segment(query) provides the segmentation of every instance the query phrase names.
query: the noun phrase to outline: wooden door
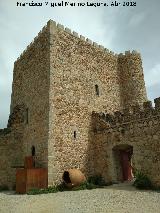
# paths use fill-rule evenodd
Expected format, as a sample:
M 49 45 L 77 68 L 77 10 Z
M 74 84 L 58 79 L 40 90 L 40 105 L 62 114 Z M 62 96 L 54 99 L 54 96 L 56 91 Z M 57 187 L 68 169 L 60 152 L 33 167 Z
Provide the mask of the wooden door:
M 126 151 L 120 151 L 121 164 L 122 168 L 123 181 L 131 180 L 132 178 L 132 171 L 131 171 L 132 169 L 130 161 L 130 153 Z

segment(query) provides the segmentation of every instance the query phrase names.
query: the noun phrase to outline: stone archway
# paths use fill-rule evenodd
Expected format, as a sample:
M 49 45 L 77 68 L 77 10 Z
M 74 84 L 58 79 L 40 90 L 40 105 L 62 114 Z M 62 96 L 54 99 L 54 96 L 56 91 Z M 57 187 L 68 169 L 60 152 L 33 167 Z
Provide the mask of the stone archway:
M 120 182 L 129 181 L 133 179 L 132 166 L 132 160 L 133 150 L 133 146 L 126 144 L 120 144 L 122 145 L 117 145 L 112 148 L 113 164 L 113 180 L 117 182 Z

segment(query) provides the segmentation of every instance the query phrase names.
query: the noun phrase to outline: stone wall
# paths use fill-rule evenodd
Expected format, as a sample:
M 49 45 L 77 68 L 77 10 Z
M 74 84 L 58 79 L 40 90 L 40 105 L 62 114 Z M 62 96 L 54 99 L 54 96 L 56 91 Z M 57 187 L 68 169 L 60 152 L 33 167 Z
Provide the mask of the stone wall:
M 105 177 L 106 181 L 116 181 L 118 178 L 116 174 L 116 166 L 114 162 L 115 161 L 114 157 L 113 148 L 119 145 L 129 145 L 133 147 L 133 167 L 149 176 L 154 184 L 160 186 L 160 152 L 159 154 L 160 146 L 160 97 L 155 100 L 155 108 L 153 108 L 151 102 L 145 102 L 142 109 L 138 108 L 138 106 L 135 106 L 129 109 L 125 109 L 124 112 L 117 112 L 113 115 L 109 114 L 103 114 L 93 113 L 93 117 L 94 123 L 93 127 L 94 133 L 94 142 L 92 145 L 95 151 L 93 155 L 97 157 L 94 160 L 95 164 L 96 172 L 101 174 Z
M 12 89 L 11 104 L 11 114 L 14 107 L 22 104 L 25 106 L 26 112 L 26 119 L 23 132 L 23 143 L 24 156 L 31 155 L 31 147 L 35 145 L 36 157 L 36 164 L 39 168 L 39 166 L 47 167 L 48 145 L 47 146 L 48 136 L 48 129 L 49 95 L 49 35 L 49 31 L 46 25 L 30 45 L 28 45 L 26 49 L 20 56 L 14 64 L 13 79 Z
M 125 103 L 123 95 L 126 95 L 126 90 L 122 86 L 125 80 L 120 74 L 124 71 L 120 67 L 119 57 L 101 46 L 79 35 L 75 32 L 72 33 L 69 29 L 50 21 L 48 24 L 50 31 L 50 94 L 49 137 L 49 161 L 48 165 L 49 173 L 49 184 L 51 185 L 57 181 L 60 181 L 63 172 L 66 169 L 74 167 L 79 167 L 87 176 L 95 174 L 95 170 L 93 160 L 94 156 L 92 146 L 90 146 L 94 140 L 91 125 L 92 127 L 92 119 L 91 117 L 92 111 L 101 112 L 111 112 L 122 109 Z M 135 99 L 134 103 L 140 99 L 144 99 L 142 88 L 136 88 L 140 85 L 135 85 L 135 87 L 139 92 L 139 96 Z M 138 73 L 135 77 L 135 81 L 138 76 L 140 64 L 135 62 L 134 71 Z M 96 96 L 95 85 L 98 85 L 99 91 L 99 95 Z M 141 84 L 144 86 L 142 75 L 140 75 Z M 74 140 L 74 131 L 76 131 L 77 136 Z M 134 95 L 133 85 L 130 90 Z M 134 58 L 131 53 L 132 62 L 134 63 Z
M 110 111 L 119 109 L 120 103 L 119 84 L 117 74 L 117 57 L 112 53 L 106 52 L 97 45 L 95 43 L 93 46 L 90 40 L 85 41 L 82 36 L 80 40 L 76 33 L 72 34 L 69 30 L 63 30 L 63 26 L 56 26 L 55 22 L 50 22 L 51 41 L 50 52 L 50 109 L 49 154 L 49 161 L 48 165 L 49 175 L 49 184 L 51 185 L 57 181 L 60 181 L 64 170 L 73 167 L 79 167 L 86 175 L 90 175 L 94 173 L 94 168 L 91 157 L 88 152 L 88 141 L 92 139 L 90 134 L 91 126 L 91 114 L 92 110 L 103 111 L 108 110 Z M 99 96 L 96 95 L 95 88 L 96 83 L 99 88 Z M 74 131 L 76 131 L 76 140 L 74 137 Z
M 20 167 L 24 165 L 23 156 L 22 142 L 21 137 L 18 132 L 14 133 L 9 130 L 11 129 L 0 130 L 0 173 L 0 186 L 6 185 L 11 189 L 13 189 L 15 187 L 16 181 L 16 167 Z
M 120 78 L 121 101 L 123 108 L 131 105 L 140 104 L 140 105 L 144 103 L 143 102 L 147 101 L 147 97 L 144 79 L 144 75 L 143 72 L 141 55 L 135 51 L 134 50 L 131 54 L 130 51 L 126 51 L 125 54 L 119 54 L 118 61 L 118 70 Z

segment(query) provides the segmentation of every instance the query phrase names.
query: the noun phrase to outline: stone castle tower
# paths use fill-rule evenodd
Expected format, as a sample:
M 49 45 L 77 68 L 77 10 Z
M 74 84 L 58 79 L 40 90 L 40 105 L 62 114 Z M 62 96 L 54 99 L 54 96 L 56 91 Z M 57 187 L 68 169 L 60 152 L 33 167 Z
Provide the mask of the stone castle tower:
M 52 185 L 60 181 L 63 171 L 68 168 L 77 167 L 81 169 L 87 176 L 95 174 L 94 148 L 90 145 L 94 142 L 93 123 L 92 111 L 98 112 L 112 113 L 134 105 L 138 105 L 142 107 L 143 103 L 147 101 L 146 91 L 143 73 L 142 62 L 140 54 L 135 51 L 130 52 L 126 50 L 125 54 L 115 54 L 94 42 L 81 36 L 67 28 L 50 20 L 34 40 L 14 63 L 13 79 L 10 112 L 10 117 L 8 123 L 7 129 L 2 131 L 0 141 L 3 141 L 0 146 L 4 153 L 10 151 L 10 160 L 3 158 L 7 163 L 8 167 L 12 167 L 11 176 L 14 176 L 14 167 L 22 164 L 24 156 L 31 155 L 31 148 L 35 146 L 36 158 L 36 165 L 48 168 L 48 184 Z M 4 169 L 1 182 L 6 175 L 7 169 Z M 14 145 L 16 152 L 14 154 L 10 147 Z M 9 183 L 14 182 L 14 177 L 8 180 Z

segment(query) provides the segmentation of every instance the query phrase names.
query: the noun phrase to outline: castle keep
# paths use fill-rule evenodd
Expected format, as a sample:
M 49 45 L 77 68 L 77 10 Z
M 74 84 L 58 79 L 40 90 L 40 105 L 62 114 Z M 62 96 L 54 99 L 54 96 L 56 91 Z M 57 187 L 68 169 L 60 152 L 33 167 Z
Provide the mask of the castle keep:
M 15 184 L 15 171 L 17 167 L 23 166 L 24 157 L 31 155 L 34 147 L 36 160 L 35 161 L 36 167 L 48 168 L 48 185 L 53 185 L 60 182 L 64 171 L 69 168 L 79 168 L 87 177 L 93 175 L 100 174 L 104 177 L 106 181 L 122 181 L 127 179 L 123 172 L 125 172 L 121 161 L 125 158 L 125 154 L 129 152 L 132 157 L 132 162 L 133 168 L 140 170 L 149 176 L 155 185 L 160 185 L 160 98 L 155 99 L 155 108 L 153 108 L 151 102 L 147 100 L 141 57 L 135 50 L 131 52 L 127 51 L 123 54 L 115 54 L 94 42 L 81 36 L 67 28 L 50 20 L 34 40 L 20 56 L 14 64 L 10 112 L 7 128 L 0 130 L 0 185 L 5 184 L 12 188 Z

